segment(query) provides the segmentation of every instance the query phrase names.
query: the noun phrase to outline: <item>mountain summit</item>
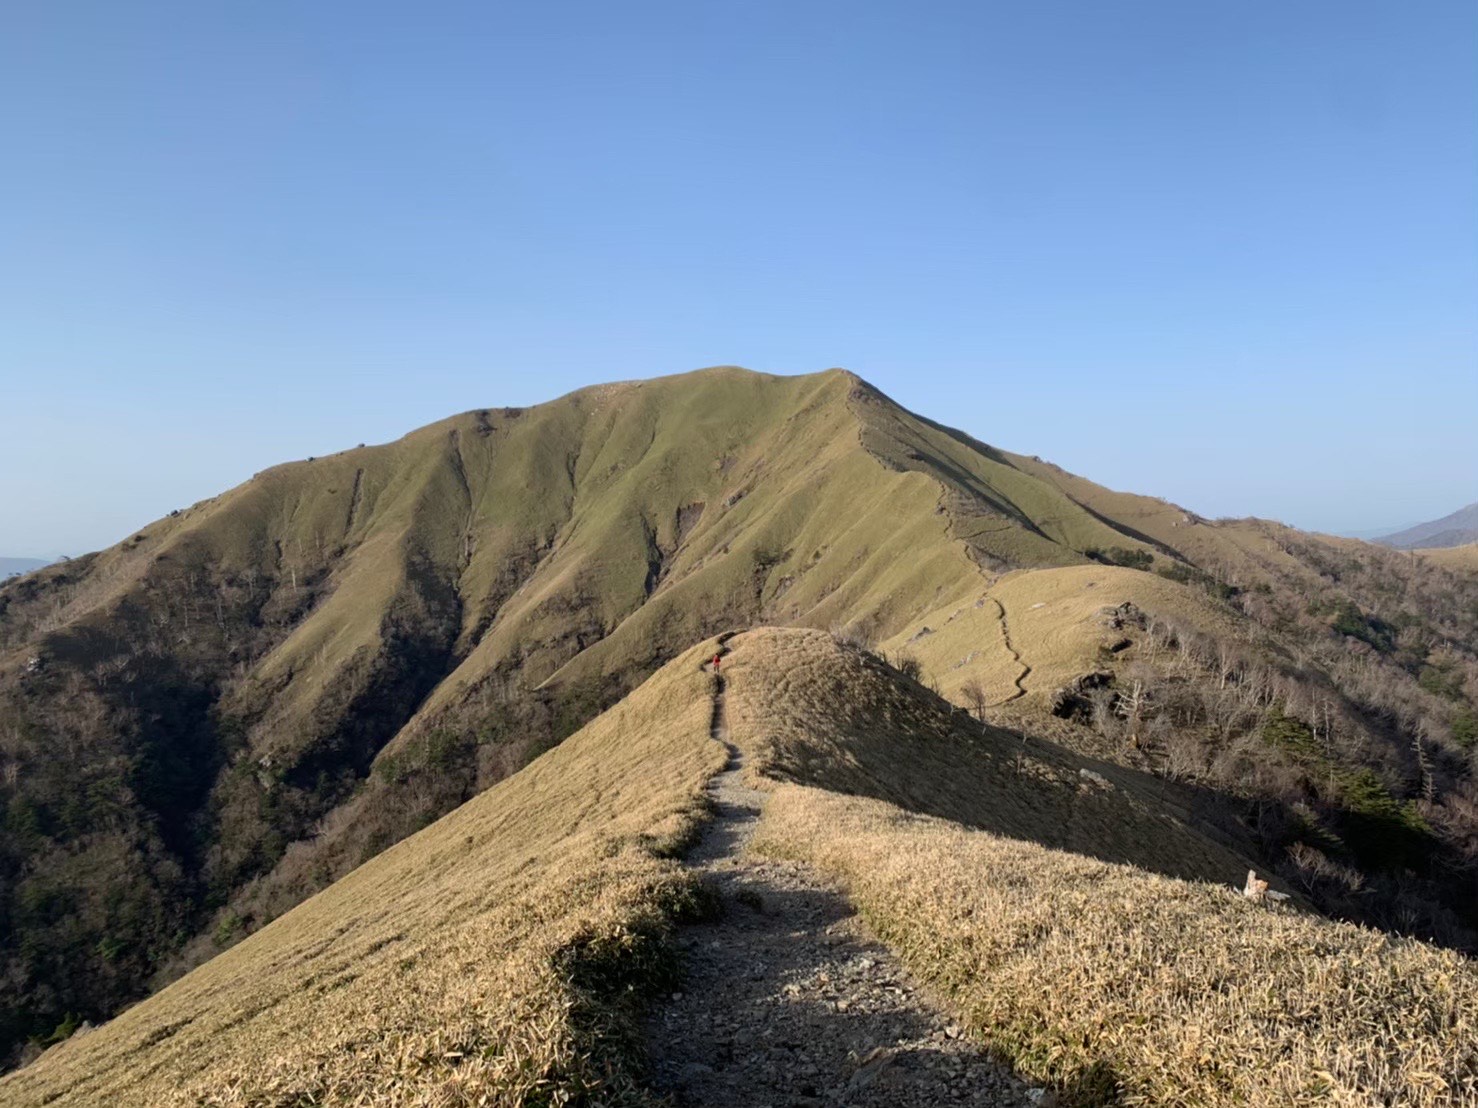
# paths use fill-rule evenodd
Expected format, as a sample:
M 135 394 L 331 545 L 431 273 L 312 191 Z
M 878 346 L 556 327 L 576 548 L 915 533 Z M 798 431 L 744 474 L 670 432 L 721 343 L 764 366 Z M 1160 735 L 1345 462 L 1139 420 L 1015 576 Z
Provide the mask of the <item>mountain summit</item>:
M 1478 610 L 1472 578 L 1362 544 L 1322 539 L 1258 520 L 1209 522 L 1164 501 L 1109 491 L 1038 459 L 1008 453 L 906 411 L 848 371 L 782 378 L 725 366 L 675 377 L 595 386 L 531 408 L 470 411 L 385 444 L 287 464 L 146 527 L 117 545 L 0 586 L 0 895 L 4 933 L 0 1036 L 10 1050 L 103 1017 L 229 946 L 560 744 L 692 646 L 720 632 L 766 625 L 812 628 L 889 657 L 898 670 L 1008 733 L 1151 776 L 1161 790 L 1134 794 L 1221 851 L 1283 872 L 1328 911 L 1423 933 L 1457 946 L 1471 940 L 1475 824 L 1471 762 Z M 926 797 L 910 797 L 933 815 L 966 818 Z

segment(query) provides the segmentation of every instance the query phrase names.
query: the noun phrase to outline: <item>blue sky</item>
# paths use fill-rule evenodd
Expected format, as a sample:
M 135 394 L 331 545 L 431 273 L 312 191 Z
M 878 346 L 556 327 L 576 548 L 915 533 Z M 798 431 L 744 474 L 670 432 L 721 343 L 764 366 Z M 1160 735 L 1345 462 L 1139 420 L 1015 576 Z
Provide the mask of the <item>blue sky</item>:
M 81 3 L 10 5 L 0 44 L 0 555 L 81 553 L 279 461 L 390 438 L 461 409 L 538 401 L 585 384 L 731 362 L 782 374 L 846 365 L 911 407 L 1008 449 L 1041 455 L 1111 486 L 1165 496 L 1209 515 L 1259 514 L 1318 529 L 1356 530 L 1438 517 L 1478 496 L 1478 5 L 1455 2 L 864 3 Z

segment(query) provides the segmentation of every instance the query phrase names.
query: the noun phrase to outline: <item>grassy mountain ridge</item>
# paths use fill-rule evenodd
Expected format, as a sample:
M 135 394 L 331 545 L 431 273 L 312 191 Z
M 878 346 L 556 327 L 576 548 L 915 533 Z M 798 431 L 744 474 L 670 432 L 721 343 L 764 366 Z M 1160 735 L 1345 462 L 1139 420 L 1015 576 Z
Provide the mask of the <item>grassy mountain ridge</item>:
M 1111 492 L 1035 459 L 1006 453 L 907 412 L 846 371 L 786 378 L 721 367 L 671 378 L 593 387 L 532 408 L 469 411 L 386 444 L 274 467 L 235 489 L 159 521 L 118 545 L 0 587 L 0 918 L 6 1043 L 46 1037 L 73 1017 L 95 1019 L 265 925 L 309 895 L 511 774 L 619 700 L 683 649 L 717 630 L 770 622 L 839 629 L 918 662 L 921 676 L 964 705 L 977 683 L 998 722 L 1186 785 L 1222 793 L 1252 782 L 1217 822 L 1255 849 L 1302 845 L 1335 867 L 1361 864 L 1340 840 L 1353 799 L 1403 828 L 1422 819 L 1455 876 L 1410 879 L 1459 886 L 1478 847 L 1463 713 L 1478 701 L 1472 581 L 1366 544 L 1333 542 L 1257 521 L 1205 521 L 1159 500 Z M 1149 690 L 1136 747 L 1123 721 L 1137 679 Z M 1108 638 L 1098 609 L 1127 602 L 1142 614 Z M 1058 715 L 1057 690 L 1095 672 L 1108 676 Z M 1250 836 L 1242 824 L 1292 812 L 1304 823 Z M 1275 719 L 1294 720 L 1280 747 L 1262 736 Z M 1345 911 L 1367 919 L 1374 898 L 1357 890 Z M 1378 900 L 1416 902 L 1409 882 Z M 1209 689 L 1223 699 L 1198 708 L 1187 699 Z
M 771 614 L 825 624 L 864 615 L 886 626 L 910 614 L 915 597 L 974 571 L 946 539 L 927 477 L 883 471 L 859 443 L 849 374 L 780 379 L 734 369 L 588 389 L 534 409 L 470 412 L 386 444 L 272 468 L 238 488 L 160 521 L 115 547 L 10 584 L 0 597 L 0 717 L 10 775 L 5 870 L 16 997 L 6 1038 L 46 1032 L 72 1012 L 94 1018 L 141 988 L 193 932 L 193 959 L 244 933 L 509 772 L 623 694 L 683 645 L 710 630 Z M 117 853 L 139 861 L 121 869 L 98 862 Z
M 1470 962 L 1448 951 L 1236 897 L 1223 882 L 1240 879 L 1244 859 L 1175 821 L 1134 774 L 1084 777 L 1091 764 L 1070 751 L 981 726 L 880 660 L 813 630 L 761 628 L 730 639 L 726 681 L 733 736 L 759 768 L 755 783 L 776 793 L 759 830 L 759 849 L 810 859 L 844 879 L 879 931 L 942 993 L 970 1032 L 1031 1080 L 1060 1090 L 1066 1105 L 1100 1103 L 1106 1089 L 1160 1103 L 1167 1094 L 1210 1105 L 1316 1103 L 1462 1104 L 1478 1082 L 1471 1014 L 1478 983 Z M 715 686 L 700 664 L 715 648 L 708 639 L 681 655 L 563 744 L 106 1025 L 68 1040 L 0 1083 L 0 1099 L 15 1105 L 245 1105 L 657 1103 L 642 1084 L 641 1011 L 655 993 L 681 986 L 671 927 L 705 903 L 672 855 L 705 816 L 701 789 L 727 757 L 708 735 Z M 1124 995 L 1134 998 L 1109 1020 L 1094 1015 Z M 1188 866 L 1187 880 L 1154 872 Z

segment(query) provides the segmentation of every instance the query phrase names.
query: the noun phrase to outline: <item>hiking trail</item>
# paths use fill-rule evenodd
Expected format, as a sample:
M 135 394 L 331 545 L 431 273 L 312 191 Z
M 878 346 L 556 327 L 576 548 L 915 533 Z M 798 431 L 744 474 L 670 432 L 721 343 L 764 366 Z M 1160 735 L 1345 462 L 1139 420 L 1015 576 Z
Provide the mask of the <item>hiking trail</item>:
M 715 814 L 685 859 L 717 893 L 722 907 L 714 920 L 683 927 L 678 934 L 687 973 L 686 984 L 650 1015 L 647 1030 L 653 1087 L 680 1106 L 810 1108 L 839 1105 L 908 1108 L 932 1108 L 937 1105 L 1005 1106 L 1034 1104 L 1023 1084 L 972 1044 L 961 1029 L 920 992 L 891 952 L 868 934 L 839 888 L 805 865 L 747 856 L 743 850 L 761 815 L 767 794 L 743 784 L 744 753 L 730 740 L 725 709 L 726 675 L 715 673 L 711 736 L 727 746 L 730 761 L 708 784 Z M 719 656 L 728 655 L 728 635 L 720 637 Z
M 1026 695 L 1024 680 L 1033 670 L 1023 659 L 1012 643 L 1010 636 L 1008 618 L 1003 604 L 994 597 L 986 597 L 997 607 L 1000 630 L 1004 647 L 1021 670 L 1013 679 L 1014 691 L 1008 696 L 992 706 L 998 706 L 1010 703 Z

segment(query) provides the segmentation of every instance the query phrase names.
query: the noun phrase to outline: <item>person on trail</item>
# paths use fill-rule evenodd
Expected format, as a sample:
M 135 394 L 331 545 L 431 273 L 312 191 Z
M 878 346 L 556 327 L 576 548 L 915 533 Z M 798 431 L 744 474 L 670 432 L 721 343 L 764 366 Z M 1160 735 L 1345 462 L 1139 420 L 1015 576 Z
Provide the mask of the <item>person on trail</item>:
M 716 653 L 713 658 L 713 669 L 716 674 L 719 670 L 720 666 L 721 654 Z

